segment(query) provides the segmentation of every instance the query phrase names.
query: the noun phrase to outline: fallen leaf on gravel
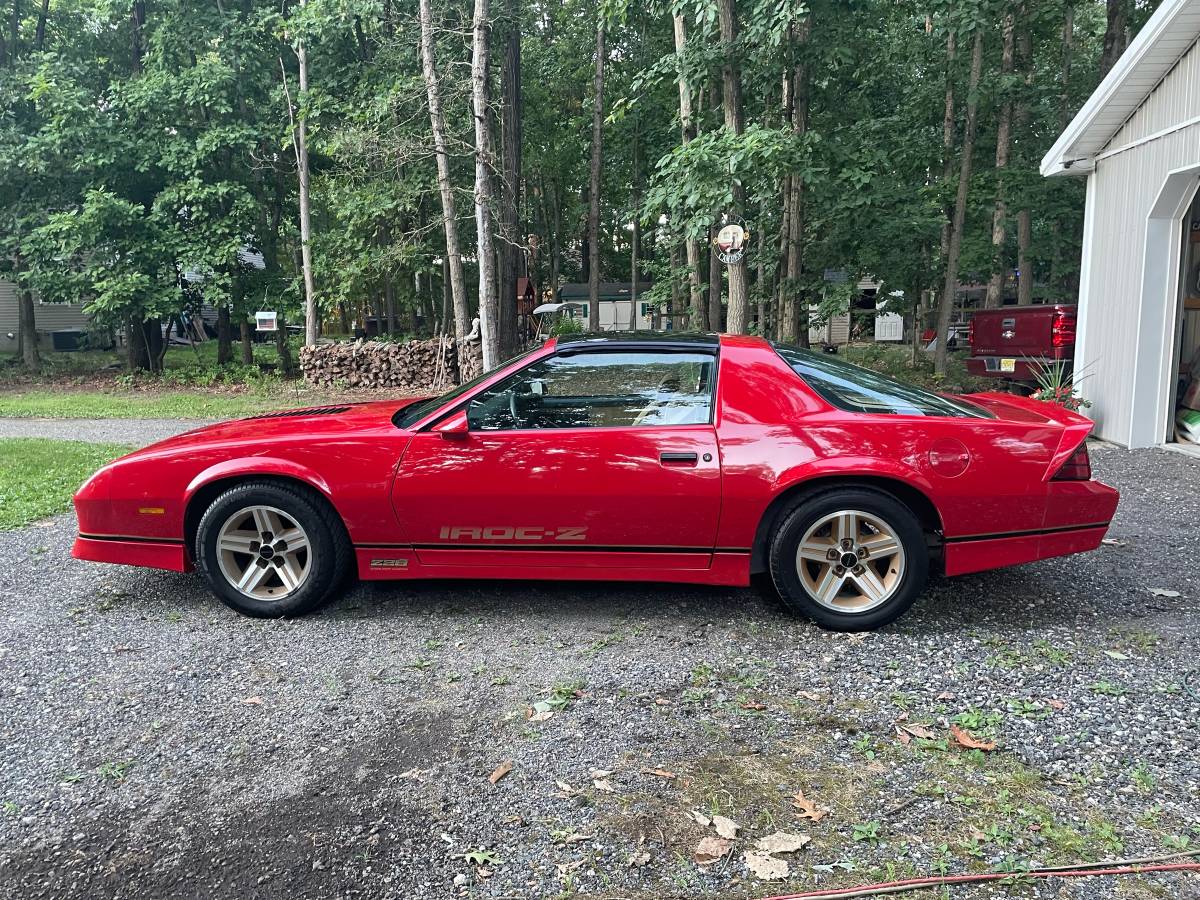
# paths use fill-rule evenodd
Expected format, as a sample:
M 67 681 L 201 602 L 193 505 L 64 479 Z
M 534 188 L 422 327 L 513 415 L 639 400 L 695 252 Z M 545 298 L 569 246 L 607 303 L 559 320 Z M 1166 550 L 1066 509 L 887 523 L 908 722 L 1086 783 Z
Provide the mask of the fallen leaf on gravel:
M 1106 538 L 1101 541 L 1102 544 L 1112 546 L 1122 547 L 1127 545 L 1127 541 L 1120 540 L 1114 539 Z
M 609 781 L 605 779 L 595 779 L 593 782 L 594 789 L 603 792 L 612 793 L 616 793 L 615 789 Z
M 985 751 L 991 751 L 996 749 L 995 741 L 980 740 L 958 726 L 952 724 L 950 728 L 951 733 L 954 740 L 959 746 L 969 749 L 977 749 Z
M 937 738 L 934 732 L 927 727 L 919 724 L 911 723 L 907 723 L 896 726 L 902 743 L 908 743 L 904 735 L 926 740 L 933 740 Z
M 654 701 L 655 705 L 662 706 L 667 706 L 671 705 L 671 701 L 664 698 L 656 698 Z
M 911 735 L 903 729 L 897 727 L 896 732 L 897 739 L 903 744 L 908 746 L 911 742 Z
M 640 773 L 644 775 L 649 775 L 670 780 L 676 778 L 675 773 L 661 768 L 641 768 Z
M 1105 655 L 1118 660 L 1127 660 L 1131 658 L 1128 655 L 1119 651 L 1113 650 L 1103 650 Z
M 935 700 L 943 701 L 955 699 L 956 696 L 955 693 L 949 691 L 945 691 L 936 696 Z
M 760 839 L 755 843 L 758 849 L 767 853 L 788 853 L 797 851 L 806 845 L 812 839 L 808 836 L 778 831 Z
M 797 791 L 792 800 L 793 804 L 799 811 L 801 816 L 809 819 L 814 822 L 817 822 L 824 818 L 828 813 L 827 809 L 820 808 L 812 801 L 805 797 L 802 791 Z
M 773 857 L 767 853 L 756 851 L 747 851 L 743 857 L 746 866 L 752 875 L 761 880 L 768 880 L 772 881 L 786 879 L 790 873 L 790 868 L 787 861 Z
M 556 785 L 562 793 L 568 797 L 581 793 L 568 783 L 561 780 L 556 781 Z
M 263 699 L 259 696 L 253 696 L 246 698 L 242 699 L 240 702 L 247 705 L 263 705 Z
M 719 836 L 731 840 L 735 838 L 740 828 L 737 823 L 726 817 L 717 815 L 712 818 L 712 822 Z
M 574 872 L 581 868 L 584 864 L 584 859 L 571 862 L 563 863 L 557 863 L 556 866 L 560 879 L 565 880 Z
M 768 707 L 760 702 L 746 702 L 741 705 L 742 709 L 754 711 L 760 711 L 764 710 Z
M 1047 703 L 1052 709 L 1060 711 L 1064 709 L 1066 705 L 1064 701 L 1057 699 L 1048 699 Z
M 500 780 L 506 776 L 512 771 L 513 765 L 513 761 L 506 761 L 499 764 L 487 778 L 494 786 Z
M 534 712 L 531 710 L 527 710 L 527 720 L 531 722 L 542 722 L 548 720 L 554 716 L 555 712 L 550 710 L 538 712 Z
M 821 698 L 820 695 L 814 692 L 806 691 L 800 691 L 796 693 L 798 697 L 814 702 L 819 702 Z
M 1156 597 L 1169 598 L 1177 598 L 1182 595 L 1177 591 L 1159 588 L 1151 588 L 1149 590 L 1152 595 Z
M 712 820 L 701 812 L 694 810 L 688 812 L 688 817 L 698 824 L 703 827 L 707 827 L 712 824 Z
M 614 774 L 612 770 L 592 769 L 589 772 L 589 776 L 593 779 L 604 779 L 609 777 Z
M 729 853 L 733 842 L 722 838 L 709 836 L 702 839 L 694 851 L 693 858 L 698 865 L 707 865 L 715 862 Z
M 559 843 L 570 845 L 585 842 L 592 839 L 594 835 L 572 832 L 560 838 Z
M 651 857 L 649 851 L 642 851 L 631 856 L 627 864 L 631 867 L 641 867 L 647 865 L 649 862 Z

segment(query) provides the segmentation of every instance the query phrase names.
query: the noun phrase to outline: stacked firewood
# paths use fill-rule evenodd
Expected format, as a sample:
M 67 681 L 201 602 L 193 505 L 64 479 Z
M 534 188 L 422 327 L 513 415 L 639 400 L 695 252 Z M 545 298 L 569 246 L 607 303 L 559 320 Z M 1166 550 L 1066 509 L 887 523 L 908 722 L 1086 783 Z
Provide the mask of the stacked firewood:
M 415 340 L 402 343 L 363 340 L 323 344 L 301 348 L 300 363 L 305 380 L 312 384 L 327 387 L 384 388 L 413 393 L 443 390 L 459 381 L 459 355 L 454 338 L 444 336 L 425 340 Z M 472 377 L 480 371 L 475 366 L 478 344 L 471 343 L 465 357 L 471 370 L 465 377 Z

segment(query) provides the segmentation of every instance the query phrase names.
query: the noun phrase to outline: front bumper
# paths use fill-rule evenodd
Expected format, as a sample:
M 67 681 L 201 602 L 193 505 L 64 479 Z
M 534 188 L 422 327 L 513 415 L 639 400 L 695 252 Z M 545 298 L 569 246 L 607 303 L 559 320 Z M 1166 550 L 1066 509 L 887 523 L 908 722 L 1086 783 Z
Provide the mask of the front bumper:
M 194 569 L 183 542 L 148 540 L 119 536 L 95 535 L 80 534 L 74 543 L 71 553 L 74 559 L 160 569 L 179 572 L 188 572 Z

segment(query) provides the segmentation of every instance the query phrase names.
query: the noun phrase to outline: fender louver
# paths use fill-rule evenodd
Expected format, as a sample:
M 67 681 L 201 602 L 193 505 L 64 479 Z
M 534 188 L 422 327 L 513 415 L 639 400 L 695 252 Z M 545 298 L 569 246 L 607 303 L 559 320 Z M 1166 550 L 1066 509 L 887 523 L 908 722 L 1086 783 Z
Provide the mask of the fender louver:
M 245 418 L 246 420 L 269 419 L 296 417 L 331 415 L 347 412 L 350 408 L 346 406 L 331 406 L 292 410 L 257 415 Z

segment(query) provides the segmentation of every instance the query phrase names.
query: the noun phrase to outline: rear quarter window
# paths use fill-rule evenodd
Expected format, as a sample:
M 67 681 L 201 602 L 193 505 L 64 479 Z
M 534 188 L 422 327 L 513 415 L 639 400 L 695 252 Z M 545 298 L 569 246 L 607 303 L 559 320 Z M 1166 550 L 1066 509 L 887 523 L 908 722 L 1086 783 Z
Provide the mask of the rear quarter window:
M 859 413 L 991 419 L 994 415 L 981 407 L 967 401 L 942 395 L 898 381 L 880 373 L 845 362 L 833 356 L 782 345 L 774 345 L 776 352 L 815 392 L 830 404 L 845 411 Z

